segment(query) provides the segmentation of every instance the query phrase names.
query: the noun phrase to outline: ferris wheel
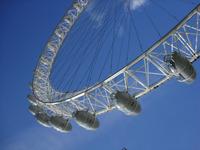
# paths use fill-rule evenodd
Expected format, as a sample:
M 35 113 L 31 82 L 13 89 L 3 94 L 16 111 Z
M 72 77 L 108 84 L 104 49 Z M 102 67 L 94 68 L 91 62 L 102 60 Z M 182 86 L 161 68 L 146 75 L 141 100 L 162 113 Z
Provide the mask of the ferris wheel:
M 138 115 L 141 111 L 142 107 L 139 102 L 142 96 L 147 94 L 172 78 L 176 78 L 179 82 L 192 83 L 196 77 L 196 71 L 192 64 L 196 60 L 200 57 L 200 4 L 182 0 L 176 2 L 193 8 L 186 11 L 183 18 L 179 19 L 156 0 L 149 0 L 151 3 L 152 10 L 159 9 L 168 17 L 177 20 L 173 28 L 169 25 L 169 30 L 162 35 L 157 26 L 157 23 L 151 15 L 148 9 L 142 2 L 134 4 L 134 0 L 117 0 L 114 2 L 111 0 L 106 1 L 98 0 L 77 0 L 72 2 L 71 8 L 67 10 L 64 16 L 58 24 L 50 37 L 39 59 L 35 69 L 31 87 L 32 92 L 28 97 L 30 104 L 29 110 L 36 118 L 39 123 L 47 127 L 52 127 L 57 130 L 63 132 L 67 132 L 72 130 L 71 120 L 74 120 L 82 127 L 89 130 L 94 130 L 98 128 L 100 124 L 98 119 L 98 115 L 117 109 L 130 116 Z M 139 28 L 135 18 L 138 12 L 136 12 L 137 6 L 141 14 L 147 18 L 138 21 L 148 21 L 151 26 L 152 30 L 158 34 L 158 39 L 152 43 L 151 39 L 145 48 L 143 45 L 143 40 L 138 29 Z M 136 45 L 133 49 L 137 49 L 135 58 L 130 58 L 130 49 Z M 102 65 L 97 64 L 102 61 Z M 150 37 L 151 32 L 148 31 Z M 148 30 L 144 28 L 141 30 Z M 121 49 L 128 49 L 123 51 Z M 103 51 L 102 49 L 108 49 Z

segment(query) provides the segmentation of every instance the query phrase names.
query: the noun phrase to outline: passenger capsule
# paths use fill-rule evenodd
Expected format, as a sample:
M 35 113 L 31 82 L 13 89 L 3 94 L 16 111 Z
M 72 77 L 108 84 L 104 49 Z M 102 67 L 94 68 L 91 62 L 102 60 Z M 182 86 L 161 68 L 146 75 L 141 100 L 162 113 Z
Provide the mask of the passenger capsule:
M 171 68 L 172 72 L 174 72 L 178 74 L 179 74 L 179 75 L 181 79 L 181 80 L 179 81 L 184 82 L 190 83 L 194 81 L 196 77 L 196 72 L 190 61 L 185 57 L 183 56 L 179 53 L 175 51 L 175 52 L 172 53 L 170 59 L 166 61 L 170 64 L 170 70 Z
M 117 91 L 115 94 L 111 95 L 111 99 L 112 97 L 115 101 L 117 108 L 121 111 L 128 115 L 136 115 L 140 113 L 141 111 L 141 107 L 139 103 L 137 102 L 136 98 L 131 96 L 128 92 L 121 91 Z
M 50 118 L 50 122 L 52 126 L 52 127 L 58 131 L 62 132 L 66 132 L 64 133 L 71 131 L 72 129 L 72 127 L 70 123 L 69 124 L 69 120 L 66 119 L 61 116 L 53 116 Z
M 41 107 L 40 107 L 36 105 L 30 105 L 29 108 L 29 112 L 33 115 L 35 115 L 41 112 L 42 112 L 42 111 Z
M 47 114 L 42 112 L 43 113 L 39 113 L 35 115 L 36 118 L 38 123 L 46 127 L 51 127 L 50 122 L 50 118 Z
M 94 114 L 89 113 L 91 112 L 85 111 L 76 111 L 74 114 L 75 119 L 77 123 L 78 124 L 82 127 L 88 130 L 94 130 L 98 128 L 99 126 L 99 121 Z

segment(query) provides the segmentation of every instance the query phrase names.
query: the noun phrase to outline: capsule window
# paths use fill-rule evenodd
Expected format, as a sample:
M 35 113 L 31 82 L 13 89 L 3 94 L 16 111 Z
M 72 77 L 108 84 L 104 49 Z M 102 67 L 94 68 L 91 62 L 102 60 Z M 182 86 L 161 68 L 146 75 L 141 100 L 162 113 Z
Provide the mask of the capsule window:
M 133 106 L 135 105 L 135 101 L 132 101 L 130 105 Z
M 93 123 L 93 119 L 88 117 L 87 120 L 88 123 L 91 124 Z

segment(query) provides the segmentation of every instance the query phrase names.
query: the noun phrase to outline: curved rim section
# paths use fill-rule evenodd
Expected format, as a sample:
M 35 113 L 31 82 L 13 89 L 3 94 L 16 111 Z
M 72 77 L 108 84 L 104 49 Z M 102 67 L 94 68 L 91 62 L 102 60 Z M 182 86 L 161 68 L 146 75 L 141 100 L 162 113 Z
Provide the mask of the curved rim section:
M 86 95 L 91 92 L 99 88 L 103 88 L 110 93 L 117 91 L 111 85 L 114 79 L 118 78 L 119 76 L 123 75 L 122 80 L 124 80 L 124 89 L 128 91 L 128 76 L 135 80 L 138 84 L 145 89 L 140 92 L 135 94 L 137 98 L 147 93 L 156 88 L 169 79 L 174 75 L 169 70 L 165 63 L 161 64 L 160 62 L 165 59 L 163 55 L 160 59 L 159 57 L 153 53 L 158 53 L 157 49 L 165 44 L 171 45 L 171 49 L 173 47 L 173 43 L 169 39 L 176 37 L 185 48 L 185 52 L 184 53 L 188 54 L 188 57 L 191 63 L 198 58 L 199 58 L 200 54 L 199 50 L 196 49 L 189 45 L 184 37 L 179 34 L 179 30 L 186 25 L 189 20 L 195 15 L 199 15 L 200 5 L 199 5 L 194 9 L 178 24 L 172 29 L 162 38 L 151 46 L 146 52 L 134 60 L 129 64 L 112 75 L 102 82 L 83 90 L 73 93 L 62 93 L 56 90 L 51 86 L 50 82 L 49 77 L 51 73 L 51 69 L 57 54 L 62 44 L 68 33 L 73 26 L 76 21 L 87 6 L 90 0 L 77 0 L 73 5 L 72 9 L 68 10 L 66 14 L 57 26 L 55 30 L 47 43 L 45 48 L 40 58 L 34 73 L 34 77 L 32 86 L 33 88 L 33 93 L 36 97 L 39 103 L 53 105 L 71 101 L 79 98 Z M 149 71 L 147 67 L 146 61 L 150 63 L 164 76 L 157 81 L 153 83 L 144 84 L 134 73 L 133 69 L 136 64 L 144 61 L 144 66 L 146 73 L 150 75 Z M 102 110 L 99 114 L 104 112 Z
M 57 54 L 65 39 L 76 21 L 87 6 L 90 0 L 78 0 L 73 3 L 72 8 L 68 10 L 64 16 L 58 24 L 55 29 L 48 41 L 40 57 L 38 63 L 34 72 L 34 76 L 32 84 L 32 88 L 34 96 L 36 97 L 38 101 L 43 102 L 49 102 L 54 100 L 55 99 L 59 99 L 64 96 L 66 97 L 70 97 L 75 93 L 65 93 L 57 91 L 52 87 L 49 79 L 51 72 L 52 67 Z

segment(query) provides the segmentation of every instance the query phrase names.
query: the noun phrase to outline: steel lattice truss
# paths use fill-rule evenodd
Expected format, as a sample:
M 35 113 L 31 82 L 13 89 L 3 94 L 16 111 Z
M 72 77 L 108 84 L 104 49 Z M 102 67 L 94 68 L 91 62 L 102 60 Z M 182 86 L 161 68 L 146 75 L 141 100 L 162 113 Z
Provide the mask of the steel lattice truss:
M 151 47 L 143 54 L 119 71 L 102 82 L 94 86 L 75 93 L 64 93 L 57 91 L 52 87 L 49 79 L 53 63 L 58 51 L 71 28 L 79 17 L 81 13 L 87 6 L 89 0 L 79 0 L 73 4 L 73 8 L 67 11 L 61 22 L 57 25 L 56 29 L 50 38 L 40 58 L 34 73 L 34 77 L 32 85 L 32 90 L 33 94 L 36 98 L 36 102 L 46 110 L 57 114 L 72 117 L 72 113 L 77 110 L 87 110 L 95 113 L 99 115 L 115 108 L 115 104 L 110 97 L 111 94 L 118 90 L 123 91 L 127 91 L 138 98 L 144 95 L 158 87 L 165 82 L 173 77 L 179 76 L 175 73 L 171 72 L 166 62 L 164 61 L 166 56 L 170 54 L 174 51 L 178 51 L 185 55 L 193 63 L 200 55 L 200 6 L 197 7 L 191 12 L 174 28 L 166 35 Z

